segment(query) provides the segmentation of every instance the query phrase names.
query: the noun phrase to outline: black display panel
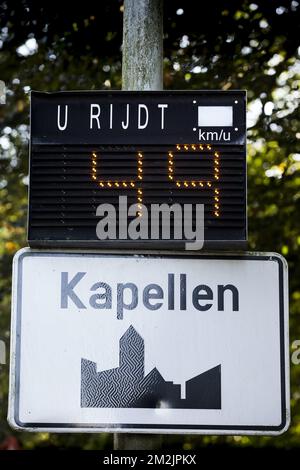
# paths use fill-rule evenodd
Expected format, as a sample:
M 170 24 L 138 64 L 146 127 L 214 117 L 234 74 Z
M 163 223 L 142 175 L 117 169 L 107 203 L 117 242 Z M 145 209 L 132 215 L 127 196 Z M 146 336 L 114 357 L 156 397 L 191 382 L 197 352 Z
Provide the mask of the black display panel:
M 158 228 L 158 239 L 118 239 L 119 231 L 115 240 L 101 240 L 97 237 L 96 228 L 99 218 L 96 213 L 99 204 L 110 204 L 119 209 L 119 196 L 127 196 L 128 205 L 137 204 L 139 215 L 145 215 L 146 207 L 150 210 L 151 204 L 204 204 L 205 219 L 204 248 L 245 248 L 247 236 L 246 199 L 246 95 L 244 91 L 112 92 L 97 91 L 85 92 L 31 93 L 31 119 L 30 174 L 28 240 L 31 247 L 109 247 L 177 249 L 184 248 L 184 240 L 175 239 L 171 229 L 171 239 L 164 239 L 162 227 Z

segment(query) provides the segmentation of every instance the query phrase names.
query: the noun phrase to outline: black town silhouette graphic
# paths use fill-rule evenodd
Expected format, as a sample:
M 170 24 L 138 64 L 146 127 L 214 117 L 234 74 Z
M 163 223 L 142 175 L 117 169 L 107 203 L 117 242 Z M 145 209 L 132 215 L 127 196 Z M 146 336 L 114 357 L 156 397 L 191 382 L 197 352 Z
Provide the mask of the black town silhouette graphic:
M 81 359 L 81 407 L 130 408 L 170 408 L 203 409 L 221 409 L 221 364 L 188 380 L 185 384 L 186 398 L 181 398 L 181 385 L 164 380 L 157 368 L 152 369 L 145 377 L 144 370 L 144 340 L 131 325 L 120 339 L 119 367 L 104 371 L 98 372 L 96 363 L 86 359 Z

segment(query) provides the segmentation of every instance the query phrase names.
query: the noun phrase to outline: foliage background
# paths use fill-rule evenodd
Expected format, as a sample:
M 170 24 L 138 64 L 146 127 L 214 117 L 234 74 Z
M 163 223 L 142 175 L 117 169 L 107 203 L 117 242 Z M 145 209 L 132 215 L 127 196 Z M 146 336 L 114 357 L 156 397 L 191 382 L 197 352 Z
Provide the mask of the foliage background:
M 299 1 L 281 0 L 215 0 L 211 2 L 164 0 L 164 85 L 166 89 L 246 89 L 248 93 L 248 190 L 249 250 L 277 251 L 287 257 L 290 269 L 290 323 L 291 343 L 300 337 L 300 167 L 299 81 L 300 75 L 300 14 Z M 26 220 L 28 179 L 29 93 L 31 89 L 49 91 L 77 89 L 121 89 L 122 0 L 103 0 L 72 3 L 54 0 L 50 3 L 21 0 L 0 1 L 0 78 L 7 84 L 7 104 L 0 107 L 0 334 L 8 346 L 9 334 L 12 257 L 16 250 L 26 245 Z M 13 442 L 12 446 L 28 449 L 44 447 L 98 449 L 112 447 L 112 435 L 68 435 L 16 433 L 9 428 L 6 422 L 8 367 L 0 369 L 0 443 Z M 280 437 L 220 437 L 164 436 L 163 446 L 190 449 L 213 443 L 220 445 L 297 447 L 300 442 L 300 365 L 291 365 L 292 403 L 292 423 L 288 432 Z

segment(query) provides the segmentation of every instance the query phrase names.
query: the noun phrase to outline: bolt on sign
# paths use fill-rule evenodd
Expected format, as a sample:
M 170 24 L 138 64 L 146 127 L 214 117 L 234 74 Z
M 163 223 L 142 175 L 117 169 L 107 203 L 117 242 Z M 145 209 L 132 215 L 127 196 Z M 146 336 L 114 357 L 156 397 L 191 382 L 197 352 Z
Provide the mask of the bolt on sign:
M 274 253 L 216 254 L 191 256 L 186 254 L 117 255 L 23 249 L 15 256 L 13 270 L 12 340 L 9 412 L 9 422 L 15 428 L 30 431 L 75 432 L 128 432 L 226 434 L 280 434 L 289 427 L 289 380 L 287 267 L 284 258 Z
M 109 91 L 81 92 L 46 93 L 31 92 L 30 190 L 28 239 L 31 247 L 116 247 L 183 248 L 185 240 L 176 238 L 172 229 L 169 239 L 165 240 L 160 220 L 156 240 L 131 240 L 117 235 L 116 240 L 100 240 L 96 233 L 98 221 L 97 209 L 100 204 L 110 204 L 118 210 L 119 196 L 127 196 L 128 205 L 136 204 L 137 216 L 144 216 L 153 205 L 162 204 L 166 207 L 204 204 L 204 248 L 245 248 L 247 238 L 246 205 L 246 95 L 244 91 L 140 92 Z M 168 211 L 171 225 L 174 229 L 174 221 Z M 196 215 L 192 213 L 193 223 Z

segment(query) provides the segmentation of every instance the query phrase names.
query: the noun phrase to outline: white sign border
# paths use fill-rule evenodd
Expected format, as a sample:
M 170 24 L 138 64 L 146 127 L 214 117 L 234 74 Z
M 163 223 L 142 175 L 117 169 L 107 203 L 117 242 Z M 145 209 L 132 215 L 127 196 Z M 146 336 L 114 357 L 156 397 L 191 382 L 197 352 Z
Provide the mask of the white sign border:
M 288 430 L 290 423 L 290 410 L 289 329 L 288 314 L 289 310 L 288 299 L 288 266 L 284 257 L 277 253 L 272 252 L 214 253 L 197 254 L 193 253 L 167 251 L 169 252 L 149 251 L 141 252 L 104 250 L 99 251 L 93 250 L 42 250 L 23 248 L 16 253 L 13 262 L 13 275 L 12 296 L 10 362 L 8 421 L 12 428 L 29 432 L 70 433 L 102 433 L 106 432 L 121 433 L 186 434 L 213 435 L 280 435 Z M 204 425 L 182 425 L 120 424 L 116 425 L 110 424 L 77 424 L 71 425 L 67 423 L 24 423 L 19 420 L 18 413 L 19 407 L 20 369 L 21 306 L 19 301 L 22 284 L 22 262 L 25 256 L 50 256 L 48 255 L 61 256 L 73 255 L 82 256 L 111 256 L 115 257 L 138 256 L 169 258 L 230 259 L 262 260 L 277 261 L 279 269 L 279 299 L 281 366 L 281 395 L 282 421 L 279 426 L 240 426 L 216 425 L 212 426 Z

